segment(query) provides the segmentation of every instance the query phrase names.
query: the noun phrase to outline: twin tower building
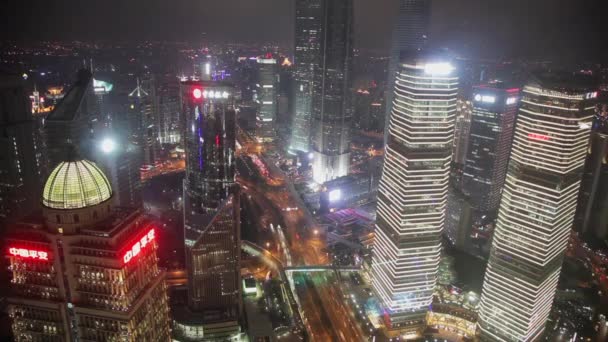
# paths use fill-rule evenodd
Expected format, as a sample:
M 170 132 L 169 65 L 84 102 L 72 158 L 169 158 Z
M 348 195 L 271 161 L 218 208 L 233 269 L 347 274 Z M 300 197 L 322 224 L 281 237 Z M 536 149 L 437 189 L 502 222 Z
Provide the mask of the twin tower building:
M 522 90 L 491 86 L 475 87 L 473 94 L 473 119 L 497 129 L 481 130 L 479 150 L 488 154 L 477 159 L 470 182 L 477 183 L 476 188 L 487 195 L 486 204 L 494 197 L 498 208 L 498 217 L 482 291 L 478 324 L 480 339 L 490 341 L 533 341 L 540 337 L 549 316 L 556 290 L 563 259 L 572 227 L 596 103 L 597 90 L 569 75 L 541 74 L 532 77 Z M 378 197 L 376 231 L 372 263 L 372 285 L 381 305 L 386 326 L 389 332 L 414 336 L 420 333 L 432 304 L 441 254 L 442 233 L 445 221 L 458 89 L 458 72 L 449 61 L 436 56 L 424 56 L 403 59 L 395 78 L 384 166 Z M 503 131 L 511 132 L 508 137 L 504 137 Z

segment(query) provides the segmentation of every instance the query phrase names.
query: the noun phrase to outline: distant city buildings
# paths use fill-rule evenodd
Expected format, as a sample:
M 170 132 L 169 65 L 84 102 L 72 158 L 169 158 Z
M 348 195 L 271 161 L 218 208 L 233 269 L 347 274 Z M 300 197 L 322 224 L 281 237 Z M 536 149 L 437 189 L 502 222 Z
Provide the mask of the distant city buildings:
M 315 73 L 321 62 L 322 44 L 324 32 L 324 26 L 325 0 L 295 0 L 295 32 L 294 37 L 295 47 L 293 79 L 294 89 L 293 97 L 295 102 L 289 149 L 293 151 L 301 151 L 306 152 L 310 151 L 310 141 L 311 131 L 314 79 Z
M 412 53 L 423 50 L 426 45 L 428 39 L 431 11 L 431 0 L 399 0 L 399 11 L 393 28 L 388 70 L 388 79 L 386 84 L 385 109 L 385 127 L 384 129 L 385 145 L 388 139 L 389 121 L 390 115 L 394 101 L 394 85 L 397 74 L 400 70 L 400 66 L 403 59 Z
M 430 57 L 426 59 L 417 58 L 402 64 L 395 83 L 395 97 L 390 118 L 388 143 L 385 148 L 385 161 L 378 195 L 377 218 L 372 263 L 372 287 L 380 302 L 383 317 L 389 336 L 416 335 L 423 330 L 427 311 L 432 301 L 436 285 L 448 196 L 448 188 L 458 88 L 458 78 L 452 65 L 444 60 Z
M 33 117 L 21 75 L 0 74 L 0 225 L 9 221 L 17 220 L 30 213 L 40 207 L 39 202 L 42 186 L 42 180 L 46 175 L 47 166 L 43 140 L 38 129 L 37 123 Z
M 56 341 L 116 340 L 127 341 L 165 341 L 169 339 L 169 316 L 164 271 L 158 268 L 156 254 L 158 233 L 154 225 L 146 219 L 138 209 L 118 209 L 113 206 L 113 191 L 107 178 L 94 163 L 80 158 L 72 151 L 51 173 L 46 182 L 42 196 L 42 219 L 11 225 L 6 241 L 6 253 L 10 266 L 11 280 L 7 299 L 9 316 L 16 341 L 31 341 L 35 340 Z
M 256 86 L 256 101 L 259 107 L 256 119 L 256 137 L 259 142 L 271 142 L 276 138 L 278 101 L 277 95 L 278 87 L 278 71 L 277 60 L 270 55 L 263 58 L 261 57 L 257 58 L 258 70 L 258 76 Z
M 233 96 L 234 88 L 221 83 L 208 81 L 186 81 L 181 83 L 182 112 L 185 117 L 186 129 L 183 133 L 186 156 L 186 173 L 184 181 L 184 240 L 186 252 L 186 266 L 188 281 L 187 307 L 178 307 L 174 320 L 175 331 L 174 338 L 184 341 L 199 341 L 218 337 L 211 333 L 219 323 L 225 336 L 220 338 L 224 340 L 241 335 L 242 303 L 240 281 L 240 226 L 238 190 L 235 180 L 236 115 Z
M 320 63 L 314 68 L 312 98 L 312 127 L 311 138 L 313 155 L 313 178 L 315 182 L 321 183 L 347 175 L 350 168 L 350 153 L 352 106 L 351 99 L 352 95 L 351 84 L 353 61 L 353 0 L 348 0 L 322 1 L 322 20 L 319 56 L 316 60 Z
M 541 336 L 550 313 L 558 282 L 562 263 L 572 227 L 595 107 L 597 90 L 572 76 L 542 75 L 531 79 L 523 90 L 507 175 L 482 291 L 479 327 L 482 339 L 509 341 L 532 341 Z
M 384 128 L 384 121 L 385 109 L 384 111 L 383 89 L 379 87 L 371 87 L 368 89 L 358 89 L 354 95 L 354 127 L 367 132 L 383 132 Z

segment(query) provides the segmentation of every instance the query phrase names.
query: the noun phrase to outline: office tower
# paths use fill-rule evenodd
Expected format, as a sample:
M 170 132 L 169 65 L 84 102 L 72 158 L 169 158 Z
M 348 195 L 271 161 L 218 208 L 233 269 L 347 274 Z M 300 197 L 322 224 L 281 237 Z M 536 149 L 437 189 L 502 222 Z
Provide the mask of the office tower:
M 541 335 L 550 312 L 556 289 L 563 259 L 572 226 L 595 106 L 597 91 L 572 76 L 548 75 L 544 74 L 531 79 L 523 90 L 508 169 L 481 297 L 479 325 L 482 339 L 508 341 L 533 341 Z
M 377 87 L 372 86 L 368 89 L 358 89 L 354 95 L 354 117 L 355 115 L 354 126 L 358 129 L 370 132 L 382 132 L 384 128 L 384 114 L 385 114 L 383 102 L 383 92 Z
M 256 88 L 256 101 L 259 106 L 259 111 L 256 119 L 256 137 L 259 142 L 271 142 L 276 138 L 277 112 L 278 105 L 277 98 L 278 83 L 277 62 L 270 54 L 265 57 L 257 59 L 258 67 L 258 74 Z
M 497 82 L 482 86 L 473 87 L 473 109 L 470 124 L 470 130 L 462 179 L 462 191 L 469 199 L 471 206 L 481 213 L 488 213 L 492 216 L 496 214 L 499 204 L 506 174 L 519 99 L 519 88 L 508 88 L 502 83 Z
M 178 313 L 175 317 L 176 333 L 174 337 L 185 341 L 206 339 L 214 325 L 220 324 L 226 325 L 226 334 L 233 336 L 241 335 L 240 322 L 242 307 L 240 289 L 240 239 L 238 189 L 235 183 L 235 163 L 236 123 L 233 93 L 235 88 L 222 83 L 199 81 L 187 81 L 181 83 L 182 114 L 184 112 L 187 128 L 184 137 L 186 157 L 186 173 L 184 183 L 184 211 L 186 262 L 188 280 L 188 305 L 177 309 Z
M 324 1 L 323 6 L 323 23 L 321 41 L 321 61 L 313 77 L 312 122 L 312 132 L 311 136 L 313 155 L 313 179 L 319 184 L 348 174 L 350 165 L 350 151 L 352 108 L 351 98 L 352 94 L 351 85 L 353 54 L 353 0 L 340 0 L 338 1 Z
M 324 33 L 323 29 L 325 0 L 295 0 L 295 33 L 294 37 L 295 47 L 293 80 L 294 92 L 293 98 L 295 102 L 289 150 L 300 151 L 306 152 L 310 151 L 310 143 L 313 95 L 313 78 L 316 71 L 321 62 L 321 44 Z
M 458 88 L 458 78 L 451 64 L 439 58 L 415 58 L 402 64 L 395 83 L 395 97 L 389 127 L 389 138 L 386 146 L 383 172 L 380 183 L 372 264 L 372 285 L 383 309 L 385 324 L 389 332 L 404 332 L 414 334 L 420 331 L 435 288 L 441 251 L 441 237 L 445 220 Z
M 423 50 L 427 42 L 430 22 L 431 8 L 431 0 L 399 0 L 399 10 L 393 30 L 388 71 L 388 78 L 386 86 L 385 109 L 385 130 L 384 135 L 386 144 L 388 137 L 389 123 L 388 119 L 390 115 L 394 97 L 394 85 L 398 70 L 401 63 L 402 59 L 412 53 Z
M 47 117 L 44 122 L 44 130 L 48 156 L 49 165 L 56 165 L 64 160 L 66 148 L 67 144 L 74 144 L 78 149 L 80 154 L 87 159 L 92 159 L 92 140 L 94 136 L 94 129 L 96 101 L 93 88 L 93 78 L 91 73 L 87 70 L 82 69 L 78 72 L 76 81 L 63 98 L 58 103 L 54 109 Z
M 16 341 L 167 341 L 169 337 L 168 307 L 164 272 L 157 265 L 157 229 L 143 215 L 139 209 L 123 209 L 113 207 L 113 191 L 107 178 L 95 163 L 80 158 L 72 151 L 51 173 L 45 183 L 42 198 L 42 219 L 11 225 L 6 241 L 11 277 L 7 308 Z
M 136 88 L 129 94 L 130 106 L 130 129 L 134 141 L 141 149 L 143 157 L 142 162 L 147 165 L 153 165 L 158 158 L 158 121 L 157 110 L 158 106 L 154 79 L 150 76 L 141 80 L 138 77 Z
M 0 226 L 6 221 L 19 219 L 39 207 L 39 196 L 41 192 L 42 184 L 41 180 L 46 174 L 46 163 L 42 148 L 43 144 L 30 108 L 29 102 L 24 88 L 23 79 L 18 75 L 0 74 Z
M 608 215 L 605 214 L 608 210 L 608 105 L 600 105 L 596 114 L 592 130 L 589 148 L 582 179 L 577 209 L 574 222 L 574 229 L 582 234 L 584 241 L 594 248 L 601 247 L 608 236 Z
M 473 107 L 472 102 L 459 99 L 457 102 L 457 115 L 456 119 L 454 140 L 453 147 L 453 163 L 462 168 L 464 166 L 470 135 L 470 129 Z
M 108 178 L 114 191 L 114 203 L 119 206 L 124 207 L 139 207 L 143 206 L 143 201 L 141 191 L 141 176 L 140 172 L 141 160 L 141 155 L 140 148 L 129 141 L 126 134 L 122 133 L 113 135 L 109 135 L 96 142 L 96 150 L 95 152 L 96 160 Z M 124 130 L 116 130 L 113 132 L 124 132 Z

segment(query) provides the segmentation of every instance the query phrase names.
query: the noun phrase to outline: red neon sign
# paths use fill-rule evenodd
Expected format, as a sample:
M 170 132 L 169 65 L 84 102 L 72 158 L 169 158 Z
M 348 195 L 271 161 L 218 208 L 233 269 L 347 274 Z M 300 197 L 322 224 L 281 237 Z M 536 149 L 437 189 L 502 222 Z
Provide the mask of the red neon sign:
M 529 133 L 528 136 L 529 139 L 542 141 L 546 141 L 550 140 L 550 137 L 546 135 L 534 133 Z
M 11 247 L 10 249 L 9 247 L 9 254 L 15 256 L 22 257 L 20 258 L 25 258 L 48 261 L 48 252 L 44 251 L 33 250 L 22 248 Z
M 195 88 L 192 92 L 193 97 L 196 99 L 200 99 L 203 95 L 202 90 L 199 88 Z
M 140 240 L 133 244 L 130 249 L 126 251 L 123 257 L 125 264 L 129 262 L 131 259 L 139 254 L 143 248 L 150 244 L 155 237 L 155 232 L 153 227 L 145 234 L 140 238 Z

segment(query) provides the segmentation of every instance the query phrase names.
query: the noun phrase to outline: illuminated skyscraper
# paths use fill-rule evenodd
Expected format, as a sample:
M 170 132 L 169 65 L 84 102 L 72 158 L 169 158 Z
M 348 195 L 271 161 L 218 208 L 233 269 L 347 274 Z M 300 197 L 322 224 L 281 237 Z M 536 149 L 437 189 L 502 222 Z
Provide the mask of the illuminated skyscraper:
M 311 137 L 314 156 L 313 163 L 313 178 L 319 184 L 348 174 L 350 165 L 350 152 L 352 109 L 351 97 L 352 95 L 351 82 L 353 62 L 353 0 L 327 0 L 322 3 L 323 7 L 323 24 L 321 29 L 320 52 L 320 61 L 313 75 L 312 122 L 312 128 Z
M 209 329 L 220 323 L 225 325 L 226 338 L 232 338 L 241 334 L 240 325 L 242 307 L 240 288 L 240 230 L 238 188 L 235 182 L 235 157 L 236 129 L 234 101 L 234 87 L 217 82 L 205 81 L 198 82 L 187 81 L 181 83 L 182 112 L 185 116 L 187 131 L 183 133 L 186 156 L 186 173 L 184 183 L 184 210 L 186 261 L 188 280 L 188 308 L 178 308 L 179 313 L 174 316 L 176 329 L 173 337 L 186 341 L 197 341 L 209 338 Z
M 11 275 L 10 290 L 7 300 L 9 316 L 16 341 L 166 341 L 170 339 L 168 309 L 164 271 L 157 267 L 157 231 L 138 209 L 113 208 L 113 192 L 108 180 L 95 163 L 78 158 L 72 153 L 52 171 L 45 184 L 42 197 L 43 219 L 11 226 L 6 242 Z
M 256 120 L 256 136 L 258 141 L 265 142 L 270 142 L 274 140 L 276 136 L 277 116 L 277 107 L 278 109 L 277 97 L 278 85 L 277 60 L 268 55 L 267 58 L 257 58 L 258 68 L 258 74 L 256 88 L 256 97 L 259 107 L 259 111 Z
M 290 150 L 308 152 L 310 148 L 311 123 L 312 117 L 313 77 L 315 72 L 321 61 L 321 45 L 323 30 L 324 0 L 295 0 L 295 44 L 294 91 L 295 111 L 292 124 Z
M 416 59 L 402 64 L 395 83 L 395 96 L 389 127 L 389 138 L 385 150 L 384 166 L 379 189 L 375 235 L 372 264 L 372 285 L 384 311 L 385 322 L 390 335 L 394 332 L 418 333 L 423 326 L 426 313 L 431 302 L 435 288 L 441 251 L 441 236 L 445 220 L 458 88 L 458 79 L 452 64 L 434 58 Z
M 462 191 L 468 198 L 472 207 L 480 212 L 495 215 L 498 209 L 507 169 L 519 99 L 519 88 L 507 89 L 501 82 L 487 85 L 474 87 L 473 92 L 473 108 L 470 125 L 470 130 L 462 181 Z
M 400 64 L 403 58 L 424 48 L 427 42 L 429 29 L 431 10 L 431 0 L 399 0 L 399 12 L 393 29 L 388 72 L 388 78 L 386 86 L 387 95 L 385 99 L 386 103 L 385 109 L 387 119 L 390 115 L 394 97 L 394 84 Z M 385 120 L 385 144 L 388 137 L 389 119 Z
M 543 331 L 551 309 L 560 273 L 563 258 L 571 231 L 595 107 L 597 91 L 570 76 L 544 75 L 534 78 L 524 87 L 507 174 L 482 292 L 479 326 L 482 340 L 519 341 L 532 341 L 538 338 Z
M 0 227 L 5 222 L 11 220 L 17 220 L 39 207 L 39 201 L 42 185 L 42 180 L 46 175 L 46 161 L 44 153 L 42 138 L 37 128 L 37 124 L 33 117 L 21 75 L 0 74 Z

